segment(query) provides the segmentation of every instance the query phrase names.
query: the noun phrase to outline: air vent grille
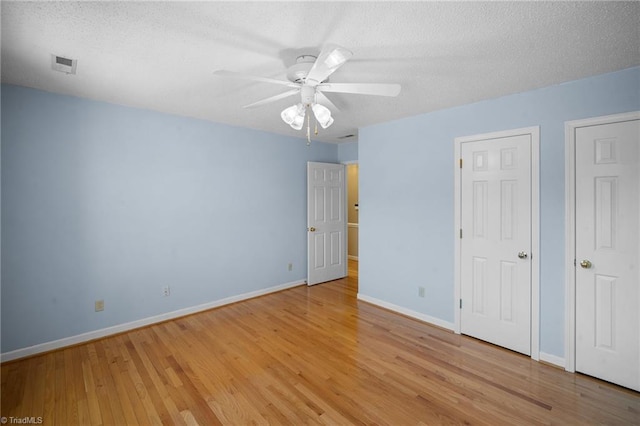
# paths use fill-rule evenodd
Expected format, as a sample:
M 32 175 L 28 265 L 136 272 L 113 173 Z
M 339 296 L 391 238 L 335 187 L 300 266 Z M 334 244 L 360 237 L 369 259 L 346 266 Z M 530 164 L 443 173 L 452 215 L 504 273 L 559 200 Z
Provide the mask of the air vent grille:
M 347 135 L 340 136 L 337 138 L 341 140 L 345 139 L 355 137 L 355 134 L 349 134 Z
M 53 70 L 61 72 L 68 74 L 76 74 L 77 60 L 64 57 L 53 54 L 51 56 L 52 68 Z
M 73 64 L 73 60 L 71 59 L 66 58 L 58 56 L 56 56 L 56 62 L 57 64 L 66 66 L 71 67 Z

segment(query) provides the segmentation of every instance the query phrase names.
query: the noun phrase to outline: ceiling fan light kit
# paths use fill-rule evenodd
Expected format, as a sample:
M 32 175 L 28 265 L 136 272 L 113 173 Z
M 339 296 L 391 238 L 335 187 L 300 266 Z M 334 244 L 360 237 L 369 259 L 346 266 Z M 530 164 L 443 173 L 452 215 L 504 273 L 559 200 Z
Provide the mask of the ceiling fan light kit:
M 399 94 L 401 87 L 397 84 L 355 83 L 328 83 L 328 77 L 349 60 L 354 53 L 344 48 L 336 45 L 326 45 L 317 57 L 312 55 L 302 55 L 297 58 L 296 63 L 287 69 L 287 81 L 261 77 L 220 70 L 213 72 L 218 76 L 238 78 L 281 85 L 294 89 L 247 105 L 244 108 L 253 108 L 277 101 L 300 93 L 300 102 L 284 109 L 281 113 L 282 120 L 296 130 L 301 130 L 304 124 L 305 116 L 308 117 L 307 130 L 307 144 L 310 144 L 310 114 L 307 116 L 307 109 L 311 109 L 316 120 L 316 135 L 318 123 L 324 130 L 332 125 L 334 120 L 330 109 L 318 102 L 319 99 L 337 111 L 337 107 L 322 92 L 328 92 L 388 96 L 393 97 Z
M 331 111 L 323 105 L 316 103 L 305 105 L 300 103 L 286 108 L 281 113 L 281 117 L 284 122 L 297 130 L 301 129 L 300 125 L 304 120 L 306 113 L 306 109 L 310 107 L 311 108 L 318 123 L 325 129 L 331 125 L 334 121 L 331 115 Z

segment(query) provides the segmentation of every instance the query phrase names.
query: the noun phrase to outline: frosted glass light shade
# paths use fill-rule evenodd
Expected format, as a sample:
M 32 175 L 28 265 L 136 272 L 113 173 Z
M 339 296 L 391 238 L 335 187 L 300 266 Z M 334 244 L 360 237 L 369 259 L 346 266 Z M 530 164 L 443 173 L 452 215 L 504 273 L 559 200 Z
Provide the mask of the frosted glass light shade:
M 335 120 L 332 118 L 330 110 L 324 106 L 319 104 L 314 104 L 312 107 L 315 116 L 318 122 L 322 127 L 322 128 L 326 128 L 330 126 Z
M 299 105 L 293 105 L 281 111 L 281 117 L 285 123 L 290 124 L 294 121 L 295 117 L 299 114 Z
M 289 107 L 285 109 L 281 112 L 281 117 L 285 123 L 289 124 L 293 128 L 297 130 L 301 129 L 304 122 L 305 112 L 305 107 L 300 103 Z
M 302 114 L 295 117 L 293 121 L 290 125 L 293 129 L 297 130 L 301 129 L 304 123 L 304 117 L 305 119 L 304 110 L 302 110 Z

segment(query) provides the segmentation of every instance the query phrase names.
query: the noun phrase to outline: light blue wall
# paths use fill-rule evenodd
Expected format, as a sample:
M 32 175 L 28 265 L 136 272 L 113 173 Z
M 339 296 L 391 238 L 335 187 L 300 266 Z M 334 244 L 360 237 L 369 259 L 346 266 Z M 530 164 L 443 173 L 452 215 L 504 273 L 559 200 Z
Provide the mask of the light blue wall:
M 338 162 L 337 145 L 313 142 L 309 149 L 304 140 L 12 86 L 2 85 L 2 310 L 2 353 L 10 351 L 302 279 L 306 277 L 306 161 Z M 94 313 L 94 300 L 105 299 L 105 312 Z M 171 297 L 163 297 L 160 290 L 165 284 L 171 287 Z M 288 262 L 293 263 L 293 272 L 288 272 Z
M 580 80 L 542 89 L 422 115 L 360 129 L 358 146 L 360 195 L 359 291 L 363 294 L 449 322 L 454 322 L 454 220 L 453 184 L 454 162 L 454 141 L 455 137 L 540 125 L 541 246 L 540 251 L 541 323 L 540 351 L 562 357 L 564 350 L 564 293 L 565 289 L 564 240 L 564 122 L 570 120 L 640 110 L 640 67 L 618 72 Z M 426 287 L 426 298 L 417 298 L 417 286 Z
M 339 162 L 344 163 L 357 162 L 358 158 L 358 142 L 350 142 L 348 143 L 340 143 L 338 146 L 338 158 Z

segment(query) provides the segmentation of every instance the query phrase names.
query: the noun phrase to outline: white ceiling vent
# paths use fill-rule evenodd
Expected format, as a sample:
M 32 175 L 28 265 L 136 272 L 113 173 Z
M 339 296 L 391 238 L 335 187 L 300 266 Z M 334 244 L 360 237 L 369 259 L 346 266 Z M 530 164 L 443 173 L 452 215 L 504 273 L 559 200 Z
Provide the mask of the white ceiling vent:
M 62 72 L 68 74 L 76 74 L 77 59 L 72 59 L 52 54 L 51 57 L 52 65 L 52 69 L 56 71 Z

